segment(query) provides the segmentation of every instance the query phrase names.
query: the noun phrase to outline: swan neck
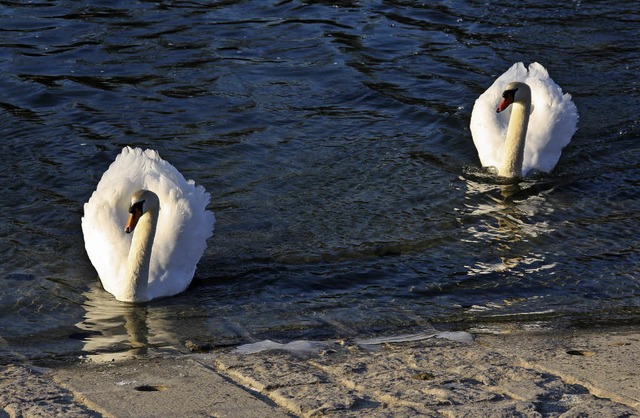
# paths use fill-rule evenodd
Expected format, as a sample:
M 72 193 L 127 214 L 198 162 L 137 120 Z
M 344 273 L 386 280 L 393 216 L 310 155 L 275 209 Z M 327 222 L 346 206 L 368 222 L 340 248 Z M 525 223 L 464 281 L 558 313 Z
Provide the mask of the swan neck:
M 142 215 L 133 233 L 131 245 L 127 261 L 127 270 L 125 286 L 125 291 L 122 300 L 132 302 L 139 302 L 148 300 L 147 288 L 149 280 L 151 253 L 157 225 L 158 210 L 149 210 Z
M 525 145 L 525 141 L 531 106 L 530 99 L 529 100 L 514 102 L 512 106 L 504 149 L 504 153 L 502 165 L 499 169 L 499 175 L 503 177 L 512 178 L 521 177 L 523 162 Z

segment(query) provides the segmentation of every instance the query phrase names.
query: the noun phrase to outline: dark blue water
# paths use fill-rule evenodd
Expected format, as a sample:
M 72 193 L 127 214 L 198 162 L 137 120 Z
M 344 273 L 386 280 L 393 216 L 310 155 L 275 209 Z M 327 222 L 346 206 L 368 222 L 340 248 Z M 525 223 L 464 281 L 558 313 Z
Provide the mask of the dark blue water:
M 624 1 L 523 1 L 512 4 L 490 1 L 261 1 L 189 1 L 35 1 L 0 5 L 0 262 L 0 362 L 54 358 L 155 347 L 183 347 L 187 340 L 213 347 L 269 338 L 283 342 L 299 338 L 317 339 L 398 333 L 425 327 L 498 331 L 511 327 L 565 327 L 628 323 L 640 320 L 640 258 L 636 227 L 640 219 L 640 129 L 639 125 L 640 3 Z M 81 211 L 105 169 L 125 145 L 151 148 L 211 193 L 218 224 L 190 288 L 182 295 L 137 307 L 117 302 L 102 289 L 86 255 L 80 225 Z M 572 94 L 580 113 L 579 129 L 552 174 L 521 183 L 519 192 L 504 201 L 500 186 L 482 174 L 468 127 L 474 100 L 515 61 L 543 63 L 557 83 Z

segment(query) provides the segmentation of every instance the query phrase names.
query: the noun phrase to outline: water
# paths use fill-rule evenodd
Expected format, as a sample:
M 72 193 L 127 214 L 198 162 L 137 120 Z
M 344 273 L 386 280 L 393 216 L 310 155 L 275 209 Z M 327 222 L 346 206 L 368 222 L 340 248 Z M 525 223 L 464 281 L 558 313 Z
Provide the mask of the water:
M 348 338 L 411 333 L 434 327 L 441 330 L 492 329 L 496 327 L 567 327 L 636 322 L 640 316 L 640 261 L 636 228 L 640 213 L 640 160 L 638 99 L 640 4 L 625 1 L 593 2 L 525 1 L 507 5 L 491 1 L 229 1 L 212 2 L 36 1 L 0 5 L 0 133 L 2 198 L 0 204 L 0 362 L 170 348 L 183 349 L 187 340 L 209 347 L 273 340 Z M 83 207 L 104 171 L 124 145 L 150 147 L 211 193 L 218 224 L 190 288 L 184 294 L 138 307 L 117 302 L 103 291 L 84 251 L 80 223 Z M 564 90 L 572 94 L 580 112 L 579 129 L 553 174 L 523 182 L 520 192 L 503 202 L 500 186 L 481 172 L 468 127 L 473 101 L 515 61 L 540 61 Z

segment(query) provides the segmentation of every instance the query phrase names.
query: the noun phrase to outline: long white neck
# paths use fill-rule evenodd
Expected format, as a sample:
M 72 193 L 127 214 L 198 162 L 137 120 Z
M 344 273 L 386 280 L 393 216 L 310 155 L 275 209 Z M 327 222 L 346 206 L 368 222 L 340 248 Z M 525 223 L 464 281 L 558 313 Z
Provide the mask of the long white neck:
M 132 302 L 148 301 L 147 286 L 149 279 L 149 270 L 152 248 L 157 226 L 158 209 L 148 211 L 141 216 L 133 233 L 131 245 L 127 260 L 127 264 L 125 288 L 121 300 Z
M 531 100 L 527 100 L 514 102 L 512 106 L 504 149 L 502 164 L 499 170 L 499 175 L 504 177 L 513 178 L 522 177 L 522 170 L 526 135 L 531 107 Z

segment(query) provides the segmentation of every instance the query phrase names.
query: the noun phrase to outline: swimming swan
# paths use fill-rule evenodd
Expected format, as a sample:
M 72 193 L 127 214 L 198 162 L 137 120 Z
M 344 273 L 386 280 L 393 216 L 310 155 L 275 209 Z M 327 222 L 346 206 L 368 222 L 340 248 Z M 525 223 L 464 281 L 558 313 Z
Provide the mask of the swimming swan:
M 470 124 L 471 134 L 483 167 L 496 167 L 499 176 L 510 178 L 524 177 L 532 170 L 548 173 L 553 170 L 559 159 L 562 150 L 570 141 L 577 128 L 578 113 L 569 93 L 563 94 L 561 88 L 550 78 L 546 69 L 538 63 L 532 63 L 527 70 L 522 63 L 516 63 L 495 81 L 492 86 L 477 99 L 473 108 Z
M 125 147 L 103 175 L 90 199 L 84 206 L 84 216 L 81 221 L 87 254 L 97 272 L 105 290 L 113 294 L 117 300 L 129 302 L 143 302 L 162 297 L 175 295 L 185 290 L 193 278 L 197 263 L 206 249 L 206 240 L 212 235 L 215 219 L 212 212 L 205 209 L 211 198 L 202 186 L 196 186 L 192 180 L 187 181 L 177 169 L 161 158 L 156 151 L 136 149 Z

